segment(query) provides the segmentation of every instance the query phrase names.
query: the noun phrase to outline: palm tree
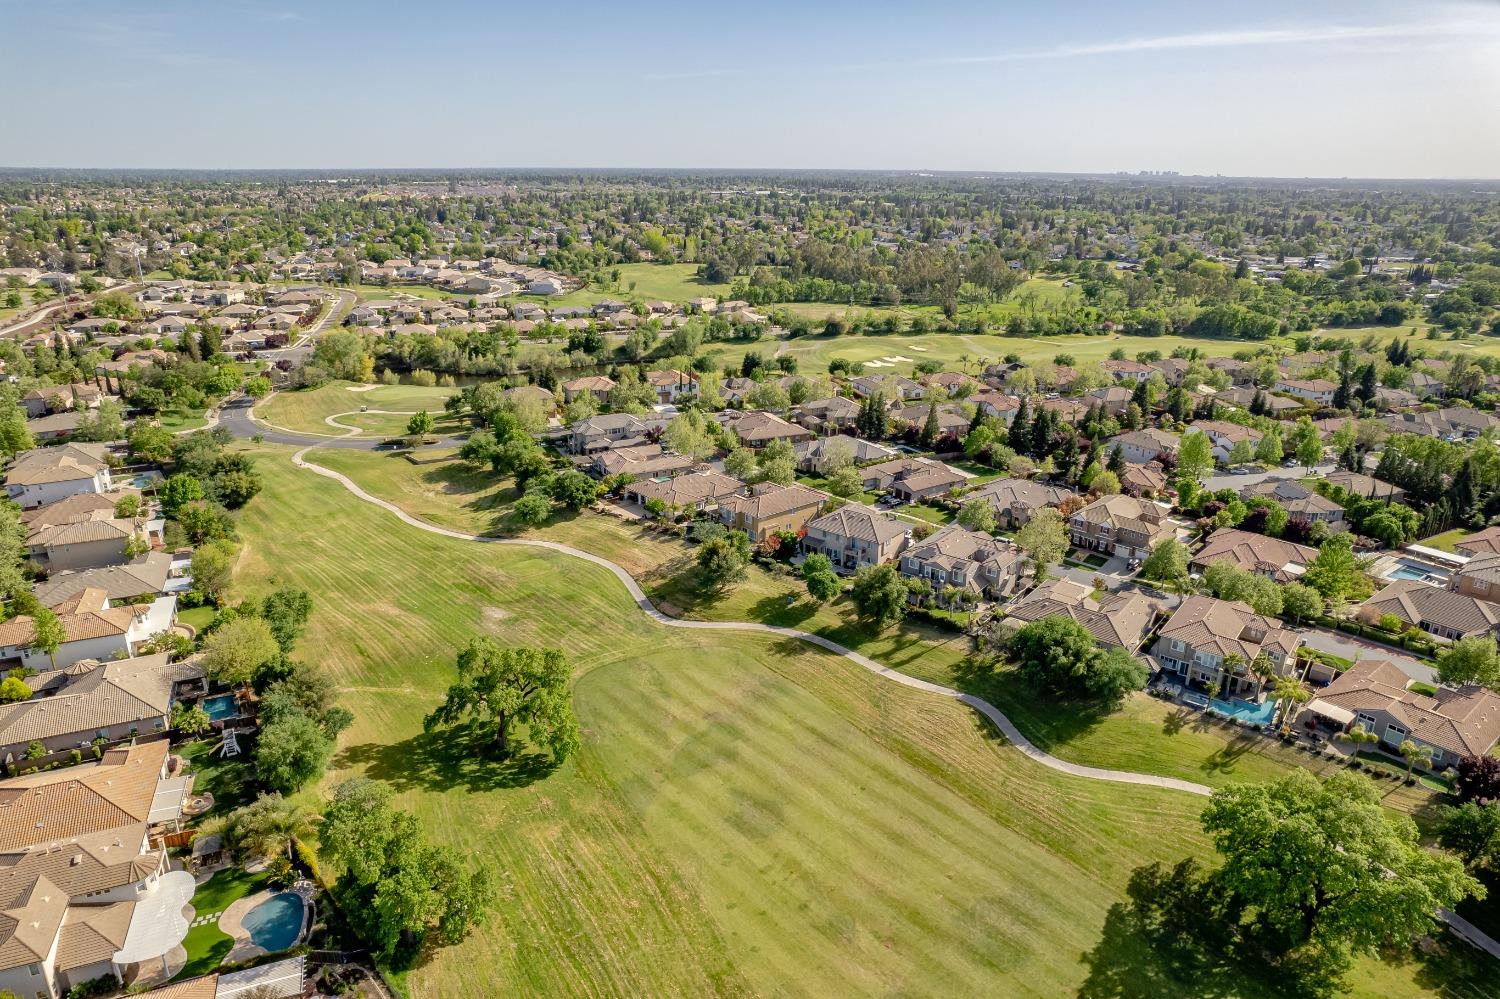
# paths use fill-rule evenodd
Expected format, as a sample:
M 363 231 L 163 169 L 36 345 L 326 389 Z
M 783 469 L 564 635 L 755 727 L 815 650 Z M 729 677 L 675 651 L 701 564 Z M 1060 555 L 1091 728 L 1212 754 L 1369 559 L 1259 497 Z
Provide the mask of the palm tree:
M 227 826 L 225 837 L 233 847 L 245 850 L 252 855 L 269 858 L 285 852 L 290 853 L 291 844 L 296 840 L 310 836 L 316 827 L 317 816 L 307 808 L 273 793 L 265 795 L 234 813 Z
M 1379 742 L 1379 736 L 1361 726 L 1357 726 L 1346 732 L 1337 733 L 1336 738 L 1351 743 L 1353 748 L 1346 765 L 1358 757 L 1361 745 Z
M 1310 700 L 1312 696 L 1311 690 L 1299 679 L 1289 676 L 1277 677 L 1274 681 L 1271 693 L 1277 704 L 1279 724 L 1283 731 L 1289 730 L 1298 710 L 1298 706 Z
M 1426 767 L 1430 767 L 1433 757 L 1433 748 L 1406 738 L 1397 749 L 1407 762 L 1407 770 L 1406 777 L 1408 781 L 1412 780 L 1413 771 L 1416 764 L 1420 762 Z

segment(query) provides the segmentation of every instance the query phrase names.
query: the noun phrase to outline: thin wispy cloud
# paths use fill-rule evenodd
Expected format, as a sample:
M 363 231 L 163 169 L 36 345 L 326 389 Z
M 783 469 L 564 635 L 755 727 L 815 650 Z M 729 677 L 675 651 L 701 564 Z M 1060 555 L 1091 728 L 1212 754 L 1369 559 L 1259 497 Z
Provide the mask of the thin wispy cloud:
M 895 58 L 884 62 L 862 62 L 825 67 L 823 71 L 836 73 L 909 68 L 1002 64 L 1019 62 L 1075 59 L 1152 52 L 1321 45 L 1346 49 L 1358 45 L 1386 48 L 1424 43 L 1429 45 L 1440 39 L 1461 39 L 1470 41 L 1481 36 L 1500 37 L 1500 16 L 1370 25 L 1310 25 L 1170 34 L 1092 43 L 918 59 Z M 744 74 L 748 68 L 719 68 L 648 74 L 645 79 L 660 80 L 726 77 Z

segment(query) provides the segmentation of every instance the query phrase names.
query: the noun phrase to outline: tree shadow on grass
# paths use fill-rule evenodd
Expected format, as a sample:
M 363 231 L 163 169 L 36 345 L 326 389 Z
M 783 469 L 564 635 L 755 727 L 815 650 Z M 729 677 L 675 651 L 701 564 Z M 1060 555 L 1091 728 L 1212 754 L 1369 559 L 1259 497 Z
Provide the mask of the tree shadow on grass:
M 799 599 L 795 591 L 779 595 L 769 595 L 757 601 L 750 609 L 751 619 L 768 625 L 780 627 L 798 627 L 817 613 L 818 607 L 809 599 Z
M 1227 743 L 1204 760 L 1199 769 L 1207 773 L 1228 773 L 1234 770 L 1241 758 L 1259 746 L 1259 736 L 1240 736 Z
M 342 749 L 334 763 L 338 767 L 361 766 L 367 776 L 386 782 L 399 791 L 460 789 L 473 793 L 526 787 L 551 775 L 559 765 L 550 754 L 523 750 L 507 758 L 500 758 L 489 740 L 489 732 L 461 726 L 432 733 L 423 733 L 394 744 L 366 743 Z

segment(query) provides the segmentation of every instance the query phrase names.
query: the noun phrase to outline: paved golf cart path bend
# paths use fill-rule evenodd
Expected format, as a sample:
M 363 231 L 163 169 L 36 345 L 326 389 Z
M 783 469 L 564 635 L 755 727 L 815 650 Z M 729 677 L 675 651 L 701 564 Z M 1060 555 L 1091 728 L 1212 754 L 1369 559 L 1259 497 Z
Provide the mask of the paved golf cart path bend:
M 983 715 L 1021 752 L 1044 766 L 1073 776 L 1135 785 L 1159 787 L 1205 796 L 1213 791 L 1205 785 L 1175 778 L 1085 766 L 1059 759 L 1032 745 L 1000 710 L 984 699 L 898 672 L 824 637 L 795 629 L 750 622 L 680 620 L 662 613 L 653 604 L 626 570 L 605 558 L 556 542 L 475 535 L 434 526 L 409 514 L 397 506 L 368 493 L 346 476 L 305 459 L 308 447 L 293 454 L 294 465 L 337 481 L 361 500 L 383 508 L 414 528 L 459 540 L 547 549 L 582 559 L 608 570 L 623 584 L 642 611 L 658 623 L 670 627 L 703 630 L 755 631 L 800 640 L 848 658 L 868 671 L 911 688 L 960 701 Z

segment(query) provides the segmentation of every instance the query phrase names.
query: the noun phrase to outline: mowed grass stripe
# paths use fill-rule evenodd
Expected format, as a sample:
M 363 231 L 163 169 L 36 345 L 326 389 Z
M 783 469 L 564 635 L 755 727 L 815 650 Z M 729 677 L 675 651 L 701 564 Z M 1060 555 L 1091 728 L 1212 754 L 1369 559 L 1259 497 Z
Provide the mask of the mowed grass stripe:
M 882 751 L 793 684 L 735 680 L 742 663 L 721 659 L 689 673 L 675 672 L 670 684 L 608 685 L 602 693 L 594 686 L 609 671 L 632 668 L 623 663 L 595 672 L 579 690 L 590 711 L 602 710 L 612 738 L 653 731 L 652 720 L 668 716 L 671 731 L 688 728 L 675 739 L 665 733 L 629 743 L 629 755 L 661 782 L 622 783 L 622 788 L 645 816 L 647 829 L 690 829 L 677 842 L 688 847 L 697 876 L 726 886 L 704 894 L 754 899 L 724 913 L 732 941 L 755 942 L 748 950 L 780 977 L 776 989 L 813 994 L 857 981 L 861 991 L 905 987 L 932 994 L 948 989 L 982 988 L 996 966 L 1027 962 L 1029 955 L 1052 953 L 1060 925 L 1073 925 L 1081 949 L 1104 909 L 1051 889 L 1061 880 L 1088 881 L 1090 876 L 1001 828 L 969 803 Z M 728 760 L 749 779 L 729 787 L 716 776 Z M 975 893 L 988 900 L 981 917 L 973 913 Z M 973 850 L 985 842 L 985 862 L 976 868 Z M 825 968 L 831 979 L 821 983 L 811 968 Z M 785 934 L 767 935 L 764 927 L 787 927 Z M 1073 979 L 1065 968 L 1053 986 Z M 808 935 L 804 919 L 823 930 Z

